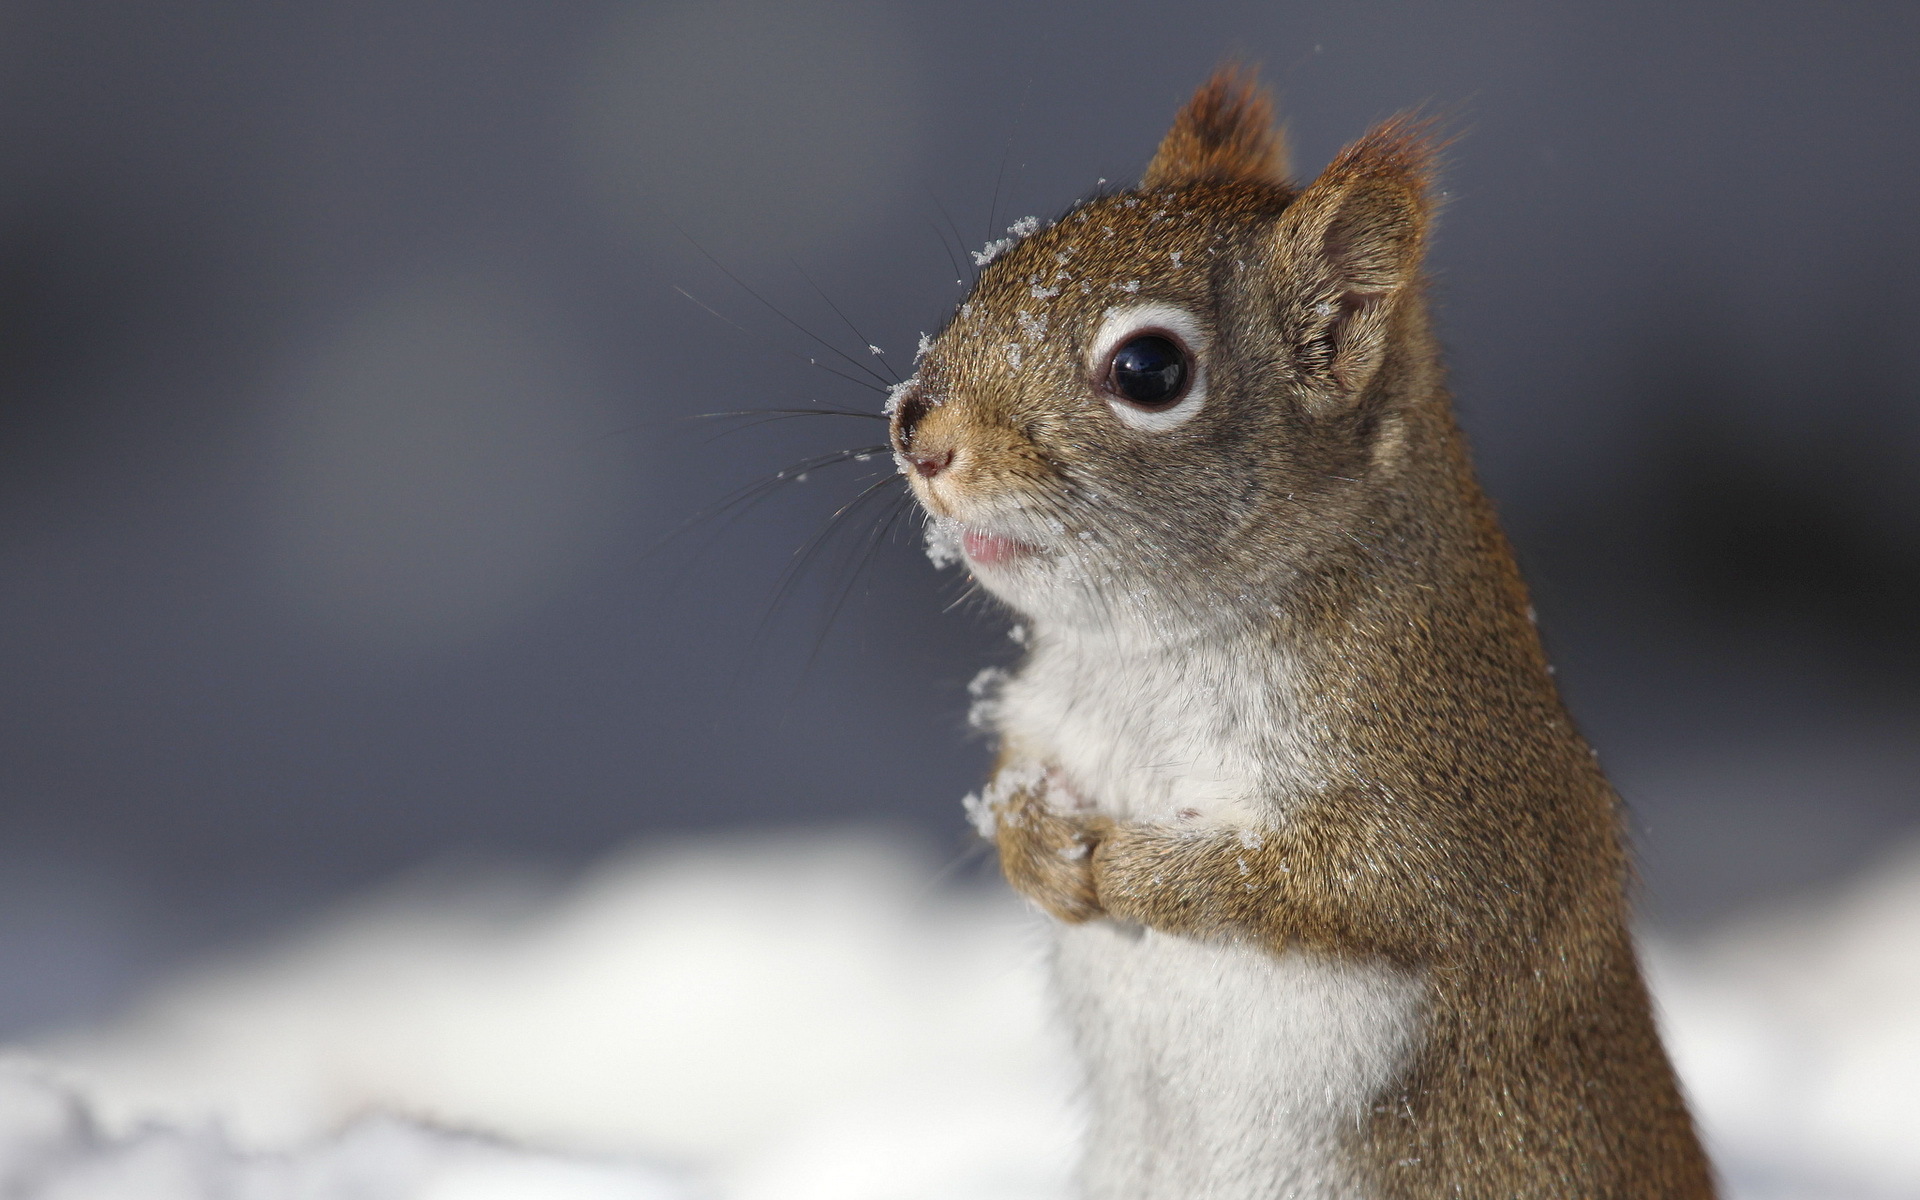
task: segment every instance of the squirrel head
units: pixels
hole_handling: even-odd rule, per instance
[[[1130,616],[1162,628],[1241,612],[1250,597],[1270,598],[1352,531],[1366,498],[1404,453],[1407,409],[1438,390],[1417,284],[1430,213],[1427,186],[1431,154],[1416,124],[1390,122],[1347,149],[1308,187],[1290,185],[1268,103],[1247,78],[1230,69],[1217,74],[1183,109],[1137,189],[1082,202],[1046,229],[1014,227],[1023,237],[993,260],[891,404],[891,436],[901,468],[941,537],[964,556],[980,583],[1032,619],[1105,626]]]

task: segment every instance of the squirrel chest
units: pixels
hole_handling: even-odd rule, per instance
[[[1288,669],[1270,646],[1238,646],[1203,637],[1166,644],[1117,634],[1091,638],[1074,636],[1042,642],[1019,674],[1009,679],[991,706],[1002,741],[1014,758],[1056,764],[1068,791],[1102,815],[1119,820],[1185,822],[1238,828],[1258,826],[1278,816],[1279,797],[1298,790],[1307,769],[1299,749]]]

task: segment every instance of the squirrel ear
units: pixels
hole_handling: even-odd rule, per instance
[[[1150,188],[1206,181],[1242,181],[1285,184],[1287,169],[1286,142],[1274,123],[1271,103],[1250,70],[1230,63],[1218,69],[1182,109],[1145,172],[1141,187]]]
[[[1424,250],[1431,209],[1428,190],[1434,152],[1427,138],[1428,123],[1401,118],[1383,125],[1346,150],[1280,216],[1269,239],[1280,290],[1282,327],[1292,347],[1295,364],[1344,392],[1357,393],[1370,381],[1384,354],[1389,320],[1396,300],[1415,279]]]

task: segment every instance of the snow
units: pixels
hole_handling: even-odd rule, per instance
[[[1037,790],[1045,785],[1046,771],[1036,763],[1002,769],[980,792],[967,794],[962,801],[963,810],[976,831],[984,840],[993,838],[998,828],[999,810],[1008,801],[1021,792]]]
[[[1841,894],[1819,903],[1748,918],[1695,945],[1654,944],[1649,956],[1655,988],[1674,1038],[1673,1054],[1717,1147],[1749,1197],[1905,1197],[1920,1195],[1920,1043],[1920,848],[1919,843],[1891,856]]]
[[[988,242],[981,251],[971,252],[976,268],[984,268],[1021,241],[1038,231],[1042,221],[1036,216],[1028,216],[1016,220],[1007,230],[1008,236]]]
[[[80,1094],[29,1065],[17,1061],[0,1069],[0,1194],[15,1200],[430,1200],[694,1200],[688,1184],[640,1164],[531,1152],[487,1138],[387,1116],[365,1116],[330,1137],[280,1152],[251,1152],[237,1148],[217,1124],[179,1125],[145,1124],[120,1133],[107,1132]]]
[[[994,809],[994,789],[990,786],[983,792],[969,793],[962,798],[962,807],[968,821],[982,839],[992,839],[997,831],[998,816]]]
[[[951,518],[929,516],[924,528],[925,552],[932,565],[938,570],[961,564],[964,560],[959,523]]]
[[[1008,237],[990,241],[979,251],[971,252],[976,267],[985,267],[1018,242],[1018,238]]]
[[[34,1049],[94,1095],[103,1123],[122,1130],[151,1115],[189,1126],[218,1115],[238,1145],[254,1151],[306,1143],[371,1109],[426,1115],[550,1150],[686,1164],[703,1187],[731,1200],[877,1200],[1058,1195],[1074,1138],[1066,1058],[1047,1029],[1032,922],[997,890],[938,892],[923,858],[876,835],[825,835],[665,845],[611,862],[559,895],[542,897],[511,879],[397,889],[345,910],[286,944],[180,977],[114,1025],[45,1043]]]
[[[883,415],[889,419],[893,418],[906,395],[918,382],[918,376],[914,375],[888,387],[886,391],[886,398],[883,408]],[[923,343],[922,353],[924,353],[925,335],[922,335]]]
[[[1061,1200],[1076,1136],[1073,1069],[1043,997],[1040,922],[997,886],[940,886],[941,867],[892,837],[843,831],[655,844],[559,886],[502,868],[396,886],[347,906],[276,944],[181,974],[113,1022],[22,1048],[48,1071],[0,1070],[0,1195],[35,1200],[136,1196],[188,1200],[511,1200],[516,1197],[763,1200]],[[1686,939],[1652,940],[1648,960],[1673,1049],[1735,1200],[1912,1200],[1920,1184],[1920,846],[1912,846],[1840,890]]]
[[[967,716],[968,727],[982,733],[993,733],[997,726],[1000,695],[1012,674],[1003,667],[990,666],[978,671],[968,685],[968,693],[971,701]],[[1015,641],[1023,640],[1024,634]]]

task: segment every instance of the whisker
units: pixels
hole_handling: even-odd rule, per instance
[[[927,223],[930,229],[935,232],[944,252],[949,259],[955,278],[956,286],[963,283],[963,273],[959,265],[958,259],[954,255],[952,247],[948,241],[946,233],[933,221],[929,220]]]
[[[1020,120],[1024,112],[1028,90],[1031,85],[1031,77],[1023,86],[1022,94],[998,169],[988,216],[986,242],[994,241],[995,231],[998,227],[998,206],[1002,184],[1004,180],[1007,163],[1010,158],[1012,146],[1018,131]]]
[[[928,186],[927,192],[952,233],[954,247],[959,251],[962,261],[967,257],[967,247],[955,221],[937,194]],[[956,285],[964,286],[965,269],[960,265],[960,260],[954,260]]]
[[[943,614],[952,613],[964,605],[976,600],[986,601],[988,597],[976,579],[969,573],[965,578],[962,589],[956,597],[943,608]]]
[[[884,380],[877,376],[872,380],[861,379],[830,367],[811,357],[777,345],[775,349],[855,385],[877,393],[885,393],[888,389]],[[675,286],[674,290],[691,302],[744,335],[766,345],[764,339],[757,336],[683,288]]]
[[[626,425],[594,435],[588,441],[592,442],[699,421],[759,417],[819,416],[854,417],[880,421],[888,420],[883,413],[833,407],[812,407],[808,408],[778,408],[723,411],[680,415]]]
[[[821,528],[797,549],[782,572],[750,642],[744,666],[760,660],[771,635],[773,620],[780,609],[792,596],[809,566],[830,537],[850,515],[884,487],[901,481],[897,473],[889,471],[886,475],[871,483],[833,513]]]
[[[854,416],[863,416],[867,414],[851,414],[818,412],[814,410],[803,410],[796,412],[783,412],[771,411],[766,413],[736,414],[738,423],[725,428],[702,440],[700,444],[704,445],[765,425],[809,415]]]
[[[989,212],[986,240],[990,244],[994,239],[994,233],[997,227],[997,215],[1000,192],[1003,183],[1007,161],[1010,157],[1014,134],[1010,132],[996,176]]]
[[[848,355],[838,347],[816,334],[774,305],[737,275],[726,267],[682,230],[682,235],[716,268],[771,312],[796,330],[870,376],[885,390],[892,385],[885,377],[874,371],[865,363]]]
[[[816,282],[801,268],[796,260],[789,256],[789,261],[792,266],[848,328],[854,335],[860,344],[867,346],[870,352],[879,355],[879,350],[853,323],[850,319]],[[900,377],[884,357],[878,360],[897,384]]]
[[[822,528],[797,549],[784,570],[774,602],[775,608],[798,582],[798,577],[842,521],[883,487],[899,481],[897,473],[889,472],[864,488],[832,514]]]
[[[836,451],[810,457],[737,490],[721,500],[698,511],[662,538],[646,553],[650,555],[657,552],[698,524],[723,515],[744,503],[757,499],[782,484],[799,478],[814,470],[842,462],[891,453],[891,446],[879,445]]]
[[[807,473],[846,461],[858,461],[884,448],[867,447],[811,457],[743,487],[689,517],[680,525],[641,553],[642,560],[662,552],[676,539],[703,523],[717,521],[708,537],[698,542],[669,582],[665,593],[670,597],[678,596],[683,585],[692,578],[695,568],[723,541],[726,534],[746,515],[776,493],[781,485],[804,478]]]
[[[884,414],[870,411],[829,407],[810,407],[806,408],[778,408],[720,411],[684,415],[673,420],[688,421],[753,416],[772,414],[783,416],[809,416],[813,415],[851,417],[883,421],[887,419]]]
[[[791,419],[794,414],[774,414],[754,419],[744,419],[737,423],[714,433],[710,436],[700,440],[699,445],[709,445],[723,438],[730,437],[761,426]]]
[[[884,519],[877,521],[840,569],[847,575],[829,605],[813,648],[802,668],[803,675],[811,669],[861,576],[871,564],[876,552],[902,513],[912,501],[911,493],[904,488],[893,495],[891,504]]]

